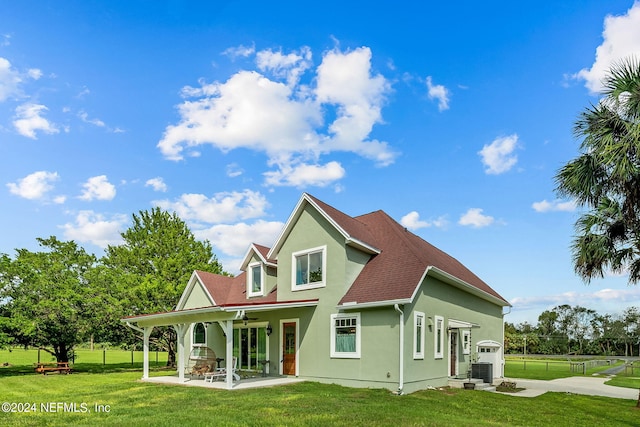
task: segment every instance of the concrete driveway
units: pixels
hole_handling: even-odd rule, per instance
[[[604,377],[575,377],[556,379],[548,381],[542,380],[520,379],[508,379],[516,383],[517,387],[526,389],[516,393],[502,393],[515,396],[526,397],[536,397],[548,391],[608,397],[637,400],[639,391],[635,389],[612,386],[603,384],[610,378]]]

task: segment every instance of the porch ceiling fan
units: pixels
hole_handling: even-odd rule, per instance
[[[248,321],[251,320],[258,320],[258,318],[256,317],[248,317],[245,313],[244,316],[242,318],[244,325],[247,325]]]

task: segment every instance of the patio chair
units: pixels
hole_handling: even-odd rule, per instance
[[[204,382],[213,382],[214,379],[222,378],[226,378],[227,372],[227,368],[226,367],[222,368],[218,368],[211,372],[204,373]],[[232,360],[232,364],[231,371],[234,381],[239,381],[240,377],[237,373],[238,358],[233,356]]]

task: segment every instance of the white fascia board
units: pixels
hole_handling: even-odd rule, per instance
[[[234,311],[243,310],[247,312],[266,311],[281,309],[294,308],[312,307],[318,305],[318,301],[304,301],[300,302],[278,303],[269,304],[249,305],[228,306],[224,307],[224,311]]]
[[[267,255],[268,259],[277,259],[277,255],[285,239],[290,232],[293,225],[297,220],[302,210],[304,202],[309,202],[309,201],[304,192],[302,196],[299,200],[284,226],[281,232]]]
[[[303,193],[303,194],[289,218],[281,233],[273,246],[267,255],[269,259],[277,259],[277,255],[283,242],[286,238],[304,209],[305,203],[311,205],[344,237],[346,244],[356,247],[367,252],[378,254],[380,250],[357,239],[352,238],[340,225],[317,204],[311,199],[307,193]]]
[[[187,299],[197,282],[202,287],[210,301],[212,305],[216,305],[213,297],[202,283],[201,279],[198,275],[196,270],[194,270],[176,306],[175,310],[181,310],[183,309]]]
[[[204,308],[199,308],[168,312],[135,316],[120,319],[121,322],[142,324],[145,326],[161,326],[170,325],[178,323],[185,323],[190,318],[199,316],[205,314],[224,313],[224,310],[220,307],[202,307]],[[235,314],[229,313],[230,317]],[[180,321],[181,318],[184,321]]]
[[[240,269],[241,271],[245,271],[249,264],[251,258],[251,254],[254,253],[257,255],[263,265],[277,268],[277,264],[269,261],[262,254],[257,248],[255,244],[251,244],[246,253],[241,264]]]
[[[381,252],[379,249],[372,246],[366,243],[354,238],[348,237],[346,241],[346,244],[354,247],[368,253],[373,254],[378,254]]]
[[[346,310],[361,309],[383,307],[389,306],[393,307],[395,304],[402,305],[411,303],[411,299],[398,299],[394,300],[390,300],[370,302],[366,303],[346,302],[335,307],[339,310]]]
[[[462,280],[434,266],[429,266],[426,270],[423,279],[429,273],[433,276],[442,280],[462,290],[486,300],[502,307],[511,306],[509,303],[490,294],[477,288]]]

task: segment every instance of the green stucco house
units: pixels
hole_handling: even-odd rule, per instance
[[[457,260],[410,232],[381,210],[353,218],[308,194],[303,194],[277,239],[270,248],[254,244],[247,251],[238,276],[228,277],[195,270],[174,311],[130,317],[122,320],[144,334],[145,361],[143,379],[148,378],[148,340],[153,327],[171,325],[178,333],[178,376],[184,379],[189,357],[195,347],[207,347],[226,360],[237,359],[239,369],[260,372],[269,376],[289,376],[356,387],[377,387],[407,393],[433,386],[445,386],[450,378],[465,377],[472,359],[491,364],[494,379],[503,376],[503,309],[510,306],[506,300]],[[230,369],[225,378],[228,389],[234,387]]]

